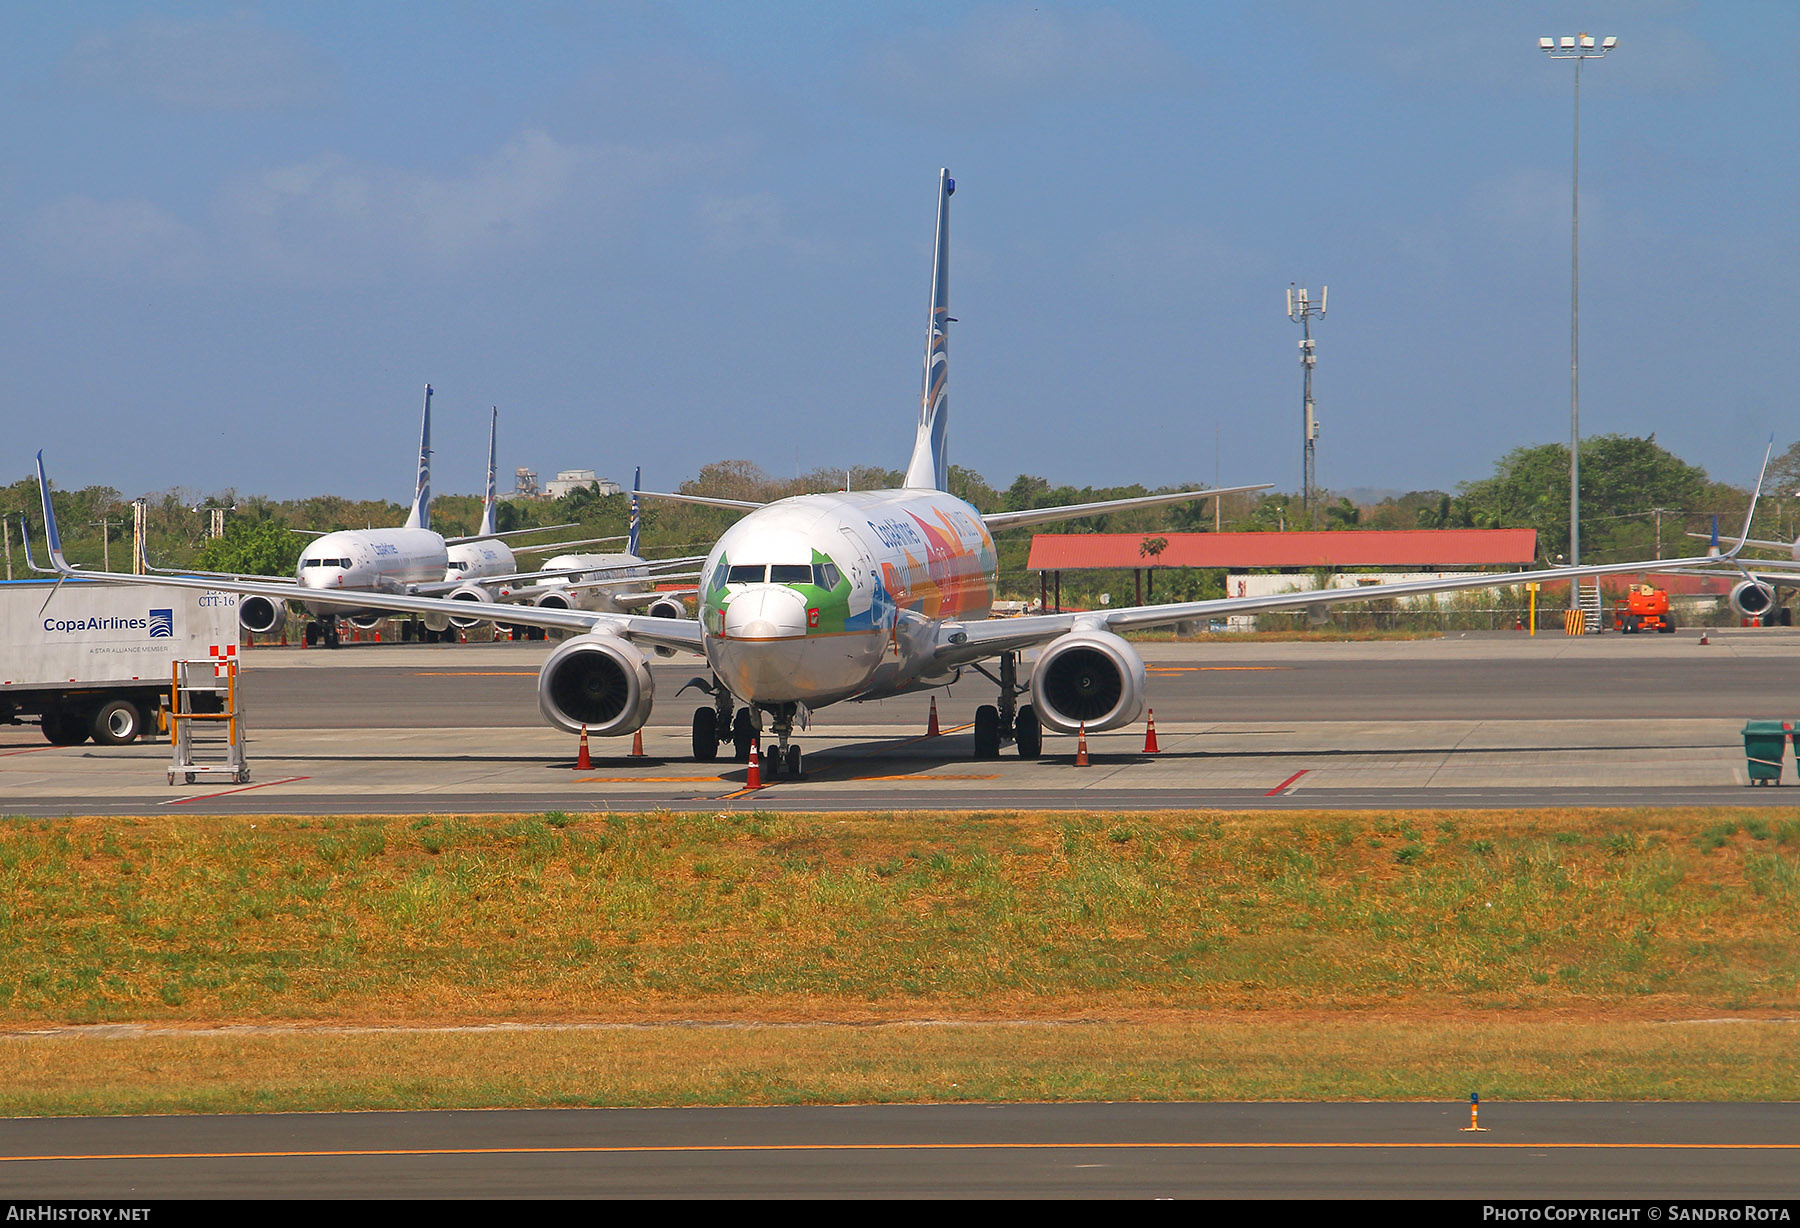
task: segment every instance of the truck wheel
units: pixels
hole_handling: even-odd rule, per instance
[[[58,712],[44,714],[40,721],[45,738],[54,745],[65,746],[79,745],[87,740],[88,734],[87,724],[79,714]]]
[[[101,745],[124,745],[136,740],[142,732],[144,720],[140,711],[130,700],[116,699],[103,704],[94,715],[91,722],[91,731],[94,741]]]

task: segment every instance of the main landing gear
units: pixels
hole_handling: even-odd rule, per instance
[[[1014,743],[1021,758],[1034,759],[1040,756],[1042,749],[1042,728],[1031,705],[1016,705],[1017,697],[1029,689],[1017,682],[1017,653],[1009,652],[1001,654],[999,665],[1000,672],[997,678],[979,665],[977,670],[995,682],[999,689],[998,705],[982,705],[976,710],[973,728],[975,759],[998,759],[1003,742],[1010,740]]]

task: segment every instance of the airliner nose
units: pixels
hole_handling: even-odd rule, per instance
[[[776,640],[804,637],[807,629],[806,609],[803,597],[793,589],[780,585],[758,585],[746,589],[732,598],[725,612],[724,634],[729,638],[747,640]]]
[[[806,649],[806,610],[802,596],[793,590],[779,585],[757,585],[736,593],[725,610],[724,637],[708,646],[709,657],[720,676],[740,698],[770,702],[781,702],[805,697],[801,668]]]

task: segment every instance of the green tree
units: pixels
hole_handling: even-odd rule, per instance
[[[252,575],[283,576],[293,575],[305,539],[274,520],[250,520],[234,518],[228,524],[224,534],[207,542],[200,552],[198,565],[205,570]]]

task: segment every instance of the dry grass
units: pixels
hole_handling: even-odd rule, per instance
[[[523,1020],[1034,1018],[1232,1010],[1547,1011],[1636,1019],[1792,1010],[1800,999],[1800,820],[1756,810],[1531,813],[800,816],[759,813],[491,817],[11,820],[0,831],[0,1027],[128,1020],[429,1022]]]
[[[157,1036],[136,1039],[18,1038],[0,1040],[0,1115],[509,1107],[1041,1101],[1465,1099],[1476,1091],[1486,1100],[1791,1100],[1800,1081],[1796,1024],[1677,1025],[1543,1022],[1490,1017],[1424,1020],[1261,1016],[1153,1022],[972,1026],[649,1028],[525,1033],[367,1035]]]

